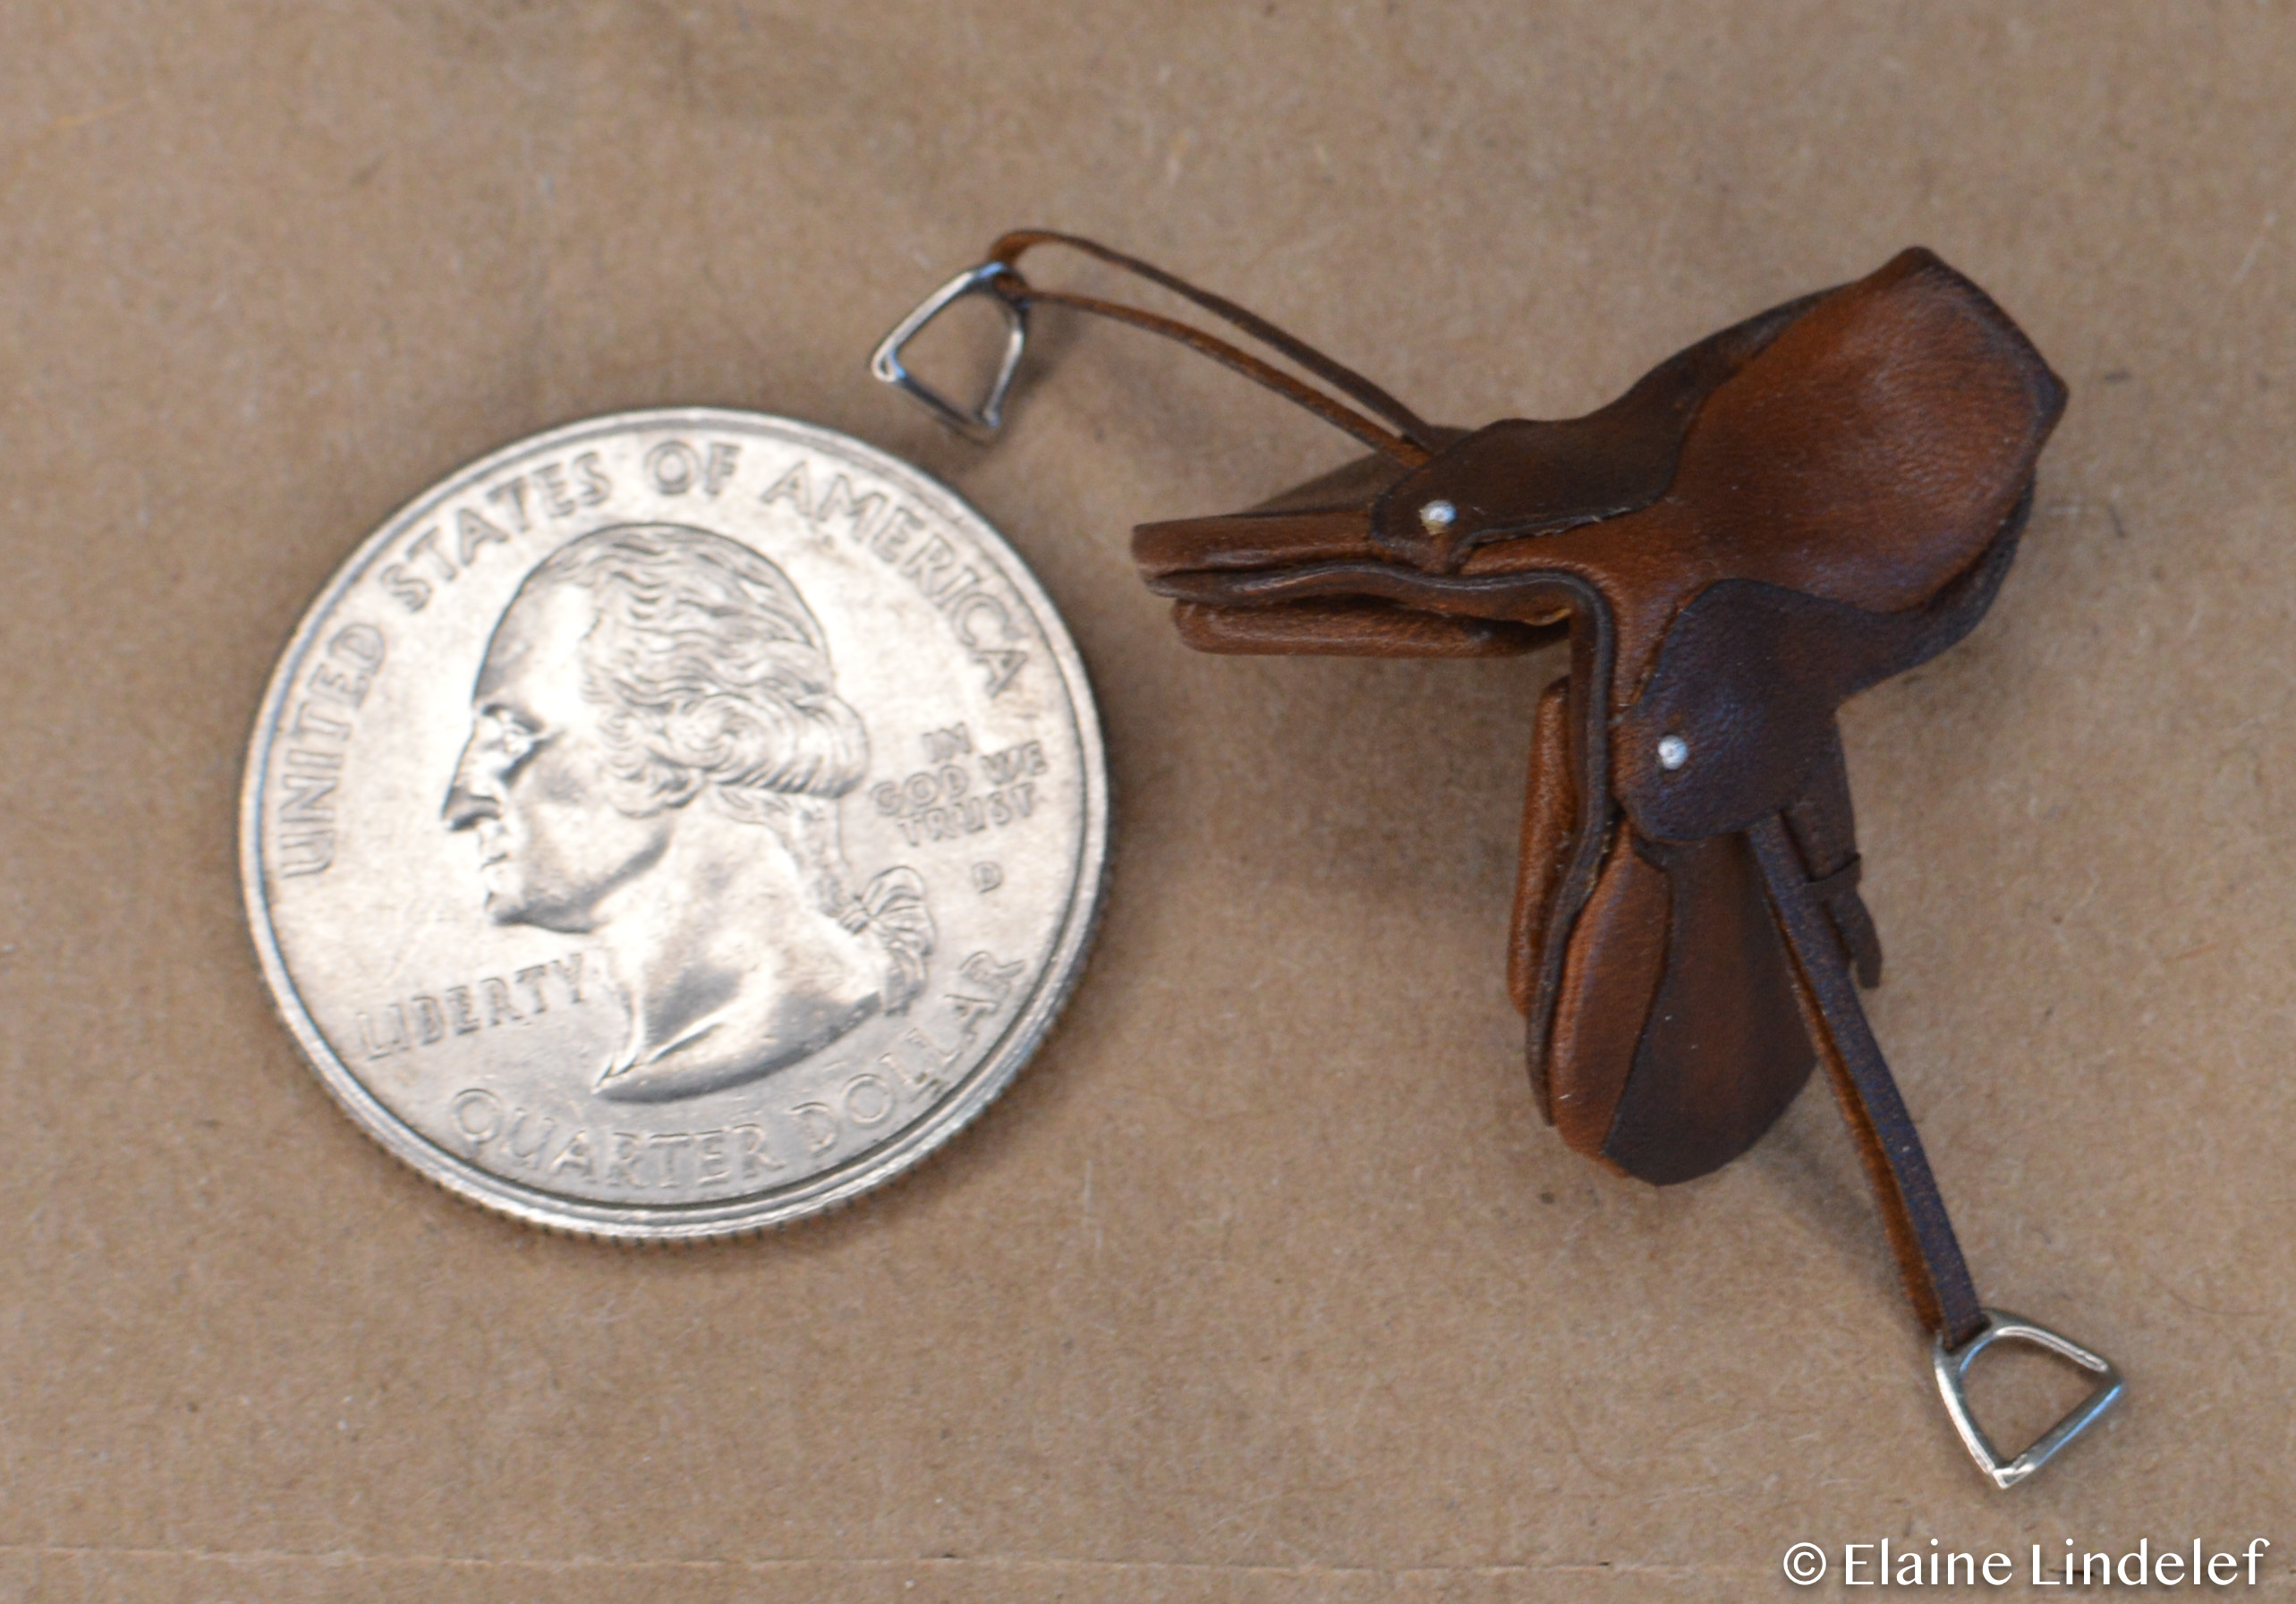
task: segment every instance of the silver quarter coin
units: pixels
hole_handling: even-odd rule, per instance
[[[1104,879],[1109,810],[1102,743],[1081,659],[1049,600],[997,532],[945,486],[835,431],[768,416],[694,408],[617,415],[562,428],[491,454],[414,501],[364,542],[310,609],[273,677],[253,735],[242,805],[242,870],[256,946],[283,1015],[327,1088],[381,1144],[449,1190],[523,1220],[603,1237],[693,1241],[771,1226],[846,1201],[915,1163],[983,1108],[1035,1048],[1081,967]]]

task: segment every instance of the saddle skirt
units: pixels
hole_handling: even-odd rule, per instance
[[[2065,388],[2022,333],[1980,289],[1926,250],[1909,250],[1865,280],[1788,303],[1708,338],[1661,365],[1611,405],[1577,420],[1424,430],[1424,450],[1376,453],[1241,513],[1147,524],[1135,531],[1134,556],[1188,644],[1206,651],[1461,656],[1519,652],[1567,638],[1571,669],[1542,697],[1536,714],[1508,972],[1541,1109],[1571,1147],[1654,1184],[1682,1182],[1726,1164],[1766,1132],[1806,1082],[1824,1038],[1796,953],[1782,936],[1746,832],[1778,814],[1859,981],[1878,982],[1880,947],[1856,886],[1859,861],[1835,712],[1849,695],[1926,660],[1967,634],[1989,607],[2016,551],[2040,450],[2063,409]]]

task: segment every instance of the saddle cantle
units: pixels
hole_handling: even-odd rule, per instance
[[[1241,513],[1142,525],[1134,556],[1189,646],[1214,652],[1431,656],[1505,655],[1568,640],[1570,668],[1537,702],[1508,972],[1541,1111],[1573,1149],[1661,1185],[1710,1173],[1758,1141],[1823,1062],[1859,1146],[1952,1418],[1979,1465],[2003,1488],[2028,1476],[2119,1396],[2118,1371],[2085,1347],[1980,1304],[1916,1134],[1856,998],[1880,978],[1879,940],[1858,890],[1858,857],[1836,712],[1848,696],[1933,658],[1973,629],[1999,590],[2030,509],[2037,457],[2064,407],[2065,388],[2021,332],[1981,290],[1926,250],[1908,250],[1869,277],[1763,313],[1683,351],[1601,411],[1568,421],[1501,420],[1472,431],[1429,424],[1378,387],[1238,307],[1087,241],[1030,232],[1009,235],[889,335],[872,368],[972,433],[993,430],[1035,304],[1070,305],[1179,339],[1317,412],[1373,447],[1372,454]],[[2097,1375],[2091,1397],[2020,1456],[2005,1462],[1969,1416],[1960,1377],[1980,1349],[2003,1338],[2036,1343]],[[1311,373],[1346,402],[1191,326],[1127,305],[1040,289],[1017,274],[1020,255],[1042,242],[1069,245],[1189,299]],[[899,361],[905,341],[956,298],[995,295],[1013,335],[992,395],[969,413],[916,380]]]

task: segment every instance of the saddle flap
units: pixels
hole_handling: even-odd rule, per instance
[[[1173,619],[1183,642],[1195,649],[1225,654],[1475,657],[1518,654],[1561,637],[1560,621],[1471,616],[1426,607],[1396,597],[1344,594],[1245,604],[1229,590],[1216,602],[1191,598],[1190,589],[1255,576],[1299,575],[1334,565],[1386,562],[1372,536],[1373,506],[1405,471],[1393,458],[1374,453],[1305,482],[1242,513],[1146,523],[1133,531],[1134,559],[1151,586],[1177,597]],[[1463,437],[1463,429],[1430,429],[1430,434],[1447,442]]]
[[[1603,861],[1582,906],[1571,906],[1563,872],[1586,825],[1577,796],[1581,759],[1565,680],[1550,687],[1539,703],[1509,963],[1510,992],[1526,1021],[1529,1068],[1541,1111],[1575,1149],[1644,1180],[1664,1185],[1711,1172],[1753,1145],[1796,1098],[1817,1060],[1793,973],[1754,854],[1742,833],[1676,844],[1647,839],[1630,819],[1603,825]],[[1795,848],[1864,985],[1880,980],[1880,944],[1860,895],[1854,819],[1838,731],[1825,720],[1800,794],[1784,810]],[[1560,946],[1552,987],[1540,985],[1547,948]]]
[[[1132,538],[1133,558],[1149,583],[1177,573],[1279,568],[1326,561],[1380,559],[1383,555],[1371,539],[1371,510],[1377,499],[1407,471],[1392,458],[1375,452],[1309,480],[1240,513],[1164,521],[1137,525]],[[1466,431],[1444,430],[1446,438],[1458,438]]]
[[[1702,590],[1667,629],[1650,679],[1612,730],[1612,775],[1617,795],[1645,833],[1656,839],[1691,840],[1746,827],[1804,792],[1814,766],[1834,743],[1834,714],[1849,695],[1934,657],[1966,634],[1987,611],[2014,557],[2031,502],[2028,490],[1977,561],[1922,606],[1888,615],[1753,580],[1726,579]]]
[[[1765,1133],[1800,1091],[1816,1061],[1792,980],[1789,960],[1750,851],[1742,836],[1725,836],[1677,846],[1647,842],[1623,820],[1617,827],[1601,878],[1570,935],[1544,1067],[1552,1122],[1570,1147],[1645,1182],[1668,1185],[1710,1173],[1742,1153]]]

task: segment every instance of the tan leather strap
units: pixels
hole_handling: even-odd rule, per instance
[[[1919,1139],[1858,1002],[1848,952],[1781,814],[1771,814],[1747,831],[1796,967],[1811,1032],[1865,1162],[1908,1293],[1921,1322],[1955,1349],[1982,1331],[1987,1320]]]
[[[1102,317],[1174,340],[1250,378],[1409,468],[1428,461],[1436,449],[1439,431],[1376,385],[1254,313],[1152,266],[1081,237],[1030,229],[1004,234],[992,248],[989,259],[1005,268],[991,286],[1016,307],[1037,303],[1061,305]],[[1183,297],[1317,376],[1395,426],[1390,429],[1229,342],[1174,318],[1102,299],[1037,288],[1022,276],[1017,265],[1021,256],[1040,244],[1059,244],[1103,261]]]

